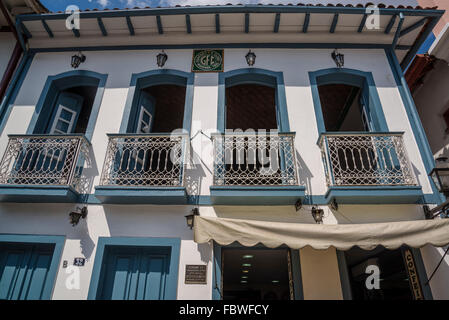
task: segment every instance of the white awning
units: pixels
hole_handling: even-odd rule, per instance
[[[194,240],[198,243],[206,243],[212,240],[221,245],[228,245],[234,242],[238,242],[244,246],[250,247],[260,243],[269,248],[274,248],[285,245],[293,249],[298,249],[308,246],[320,250],[332,247],[341,250],[348,250],[354,246],[370,251],[378,246],[383,246],[388,249],[396,249],[404,245],[416,248],[422,247],[428,244],[439,247],[449,244],[449,219],[424,220],[381,223],[355,224],[339,224],[335,225],[274,222],[196,216],[194,224]]]

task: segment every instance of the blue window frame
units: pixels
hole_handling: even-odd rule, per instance
[[[326,131],[320,97],[318,87],[323,85],[334,84],[344,84],[357,87],[362,88],[362,98],[368,112],[368,118],[371,123],[371,130],[379,132],[387,132],[389,131],[376,86],[372,73],[363,71],[345,68],[331,68],[313,72],[309,72],[310,81],[315,112],[319,134],[325,133]]]
[[[181,239],[177,238],[110,238],[100,237],[98,243],[89,291],[88,299],[92,300],[99,299],[149,299],[176,300],[177,292],[180,246]],[[148,285],[150,280],[152,288],[148,290],[143,288]]]
[[[85,70],[75,70],[48,77],[41,95],[36,106],[35,110],[27,131],[27,134],[37,134],[44,133],[49,126],[49,124],[55,116],[55,108],[57,100],[60,96],[60,92],[74,87],[85,86],[93,86],[98,88],[93,103],[92,108],[86,130],[85,135],[89,141],[92,137],[102,99],[107,79],[107,75]]]
[[[5,234],[0,234],[0,299],[17,300],[50,300],[65,240],[64,236],[23,235]]]
[[[226,128],[226,88],[243,84],[258,84],[275,88],[276,96],[276,111],[278,128],[279,132],[289,132],[290,130],[288,114],[286,100],[284,80],[282,72],[278,72],[257,68],[244,68],[221,73],[219,74],[218,109],[217,128],[219,132],[224,132]]]
[[[191,128],[193,100],[194,84],[194,74],[176,70],[166,69],[161,70],[153,70],[132,75],[131,83],[120,128],[120,133],[128,133],[135,132],[136,120],[139,116],[139,103],[141,100],[143,93],[142,89],[159,85],[177,85],[186,87],[186,88],[183,123],[183,128],[186,132],[190,133]]]

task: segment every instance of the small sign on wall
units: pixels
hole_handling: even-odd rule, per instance
[[[86,259],[84,258],[74,258],[74,262],[73,265],[76,266],[81,267],[85,265],[85,263]]]
[[[221,49],[211,49],[209,50],[205,49],[200,50],[193,50],[192,68],[192,72],[223,72],[224,58],[224,51]]]
[[[405,251],[404,249],[404,257],[409,278],[410,285],[414,296],[415,300],[422,300],[424,299],[422,290],[414,260],[413,255],[410,249],[406,249]]]
[[[186,265],[185,278],[185,284],[207,284],[207,265]]]

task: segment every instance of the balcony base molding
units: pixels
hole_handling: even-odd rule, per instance
[[[167,204],[178,205],[187,204],[187,195],[185,187],[127,187],[105,186],[97,186],[95,189],[95,196],[102,204]]]
[[[421,186],[334,186],[329,188],[324,197],[329,204],[334,198],[338,204],[415,204],[420,202],[423,196],[422,190]]]
[[[0,185],[0,202],[23,203],[77,203],[79,195],[71,186],[51,186],[29,185]]]
[[[305,186],[210,186],[211,199],[212,205],[294,205],[298,199],[304,200],[305,196]]]

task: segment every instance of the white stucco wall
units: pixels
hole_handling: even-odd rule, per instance
[[[66,274],[60,266],[53,295],[53,299],[85,299],[87,295],[98,237],[158,237],[181,238],[181,251],[177,295],[179,299],[210,299],[212,291],[212,249],[207,245],[199,246],[193,242],[193,233],[186,227],[184,216],[190,212],[191,206],[116,206],[88,205],[89,217],[74,229],[68,222],[68,215],[77,205],[47,204],[0,204],[0,233],[39,234],[66,235],[66,239],[62,259],[72,263],[74,257],[87,257],[88,261],[81,271],[81,290],[68,290],[65,286]],[[317,127],[308,72],[336,67],[330,57],[331,50],[258,49],[255,67],[283,73],[285,85],[287,105],[291,131],[296,132],[295,146],[302,167],[299,173],[302,183],[307,186],[307,194],[324,195],[327,189],[320,150],[316,143],[318,136]],[[79,68],[109,75],[92,139],[92,166],[86,170],[93,180],[91,195],[99,181],[107,146],[107,133],[117,133],[122,119],[132,74],[157,69],[155,58],[159,51],[100,51],[86,52],[87,61]],[[431,192],[426,172],[388,62],[384,50],[340,50],[345,54],[346,68],[372,72],[390,131],[404,131],[405,146],[424,194]],[[4,152],[8,139],[7,134],[22,134],[26,132],[47,77],[72,70],[70,64],[71,52],[63,53],[40,53],[36,55],[21,88],[0,139],[0,153]],[[325,223],[362,223],[422,219],[422,209],[416,205],[342,206],[336,213],[325,207]],[[217,122],[218,74],[195,74],[192,127],[192,135],[201,129],[207,133],[215,131]],[[313,223],[308,205],[297,213],[292,206],[272,207],[200,207],[201,214],[211,216]],[[212,165],[211,142],[199,134],[192,142],[194,153],[203,155],[203,162],[189,167],[186,173],[188,183],[191,194],[206,196],[210,194],[209,188],[212,183]],[[184,265],[208,263],[208,285],[184,285]],[[165,68],[190,72],[192,55],[192,50],[165,50],[169,57]],[[225,49],[225,71],[248,67],[245,60],[246,49]],[[312,298],[317,292],[308,292]]]

